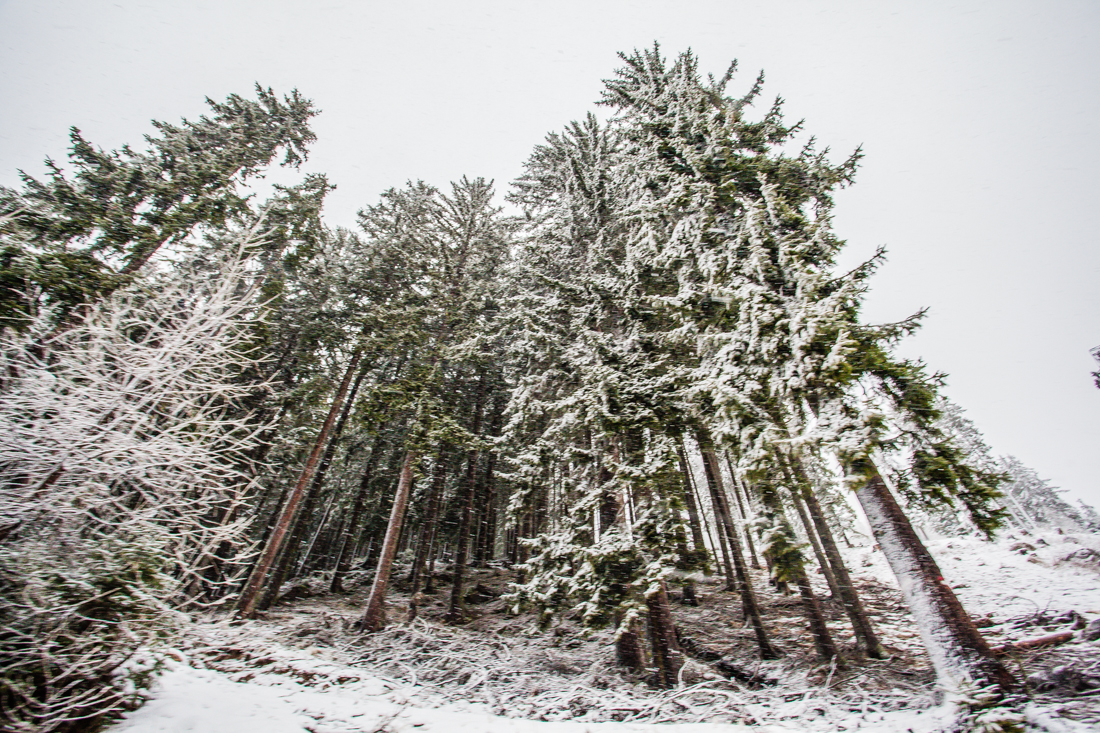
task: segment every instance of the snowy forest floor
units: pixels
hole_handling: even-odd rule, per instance
[[[824,601],[830,627],[849,662],[843,670],[817,663],[796,595],[777,594],[760,571],[753,576],[769,634],[785,654],[779,661],[759,662],[752,631],[742,628],[738,595],[724,590],[717,576],[698,580],[699,607],[674,605],[674,619],[693,651],[676,690],[655,690],[615,668],[612,633],[583,629],[567,618],[543,632],[535,629],[533,615],[510,616],[499,596],[513,577],[510,570],[494,567],[469,572],[471,623],[459,627],[442,624],[450,589],[448,572],[437,572],[437,590],[422,601],[418,620],[404,622],[408,601],[401,573],[389,596],[390,627],[375,635],[361,635],[353,628],[370,586],[366,574],[348,595],[309,594],[304,584],[261,619],[241,623],[220,619],[197,620],[185,628],[179,651],[168,651],[166,670],[151,691],[151,701],[109,730],[113,733],[231,732],[392,733],[469,731],[570,733],[640,731],[670,724],[687,731],[734,731],[750,725],[754,731],[941,731],[953,725],[952,707],[943,705],[916,629],[881,553],[868,546],[846,550],[849,568],[891,658],[880,662],[856,659],[852,634],[838,602]],[[1065,631],[1100,616],[1100,537],[1095,535],[1009,534],[992,544],[969,538],[943,538],[928,543],[946,577],[993,646]],[[1100,643],[1077,640],[1014,654],[1009,663],[1013,672],[1029,680],[1030,700],[1023,709],[1030,728],[1055,732],[1095,730],[1100,726]],[[819,575],[814,588],[825,599],[829,592]]]

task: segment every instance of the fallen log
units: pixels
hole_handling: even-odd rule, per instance
[[[1076,633],[1072,631],[1067,631],[1033,639],[1015,642],[1010,642],[1006,644],[992,648],[991,651],[994,655],[1001,656],[1013,651],[1023,650],[1064,643],[1073,639]]]

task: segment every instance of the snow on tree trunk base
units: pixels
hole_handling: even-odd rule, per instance
[[[925,646],[940,682],[956,687],[974,684],[982,687],[993,686],[1003,694],[1019,689],[1019,684],[994,655],[942,575],[932,556],[920,541],[913,527],[877,471],[872,469],[870,477],[856,493],[869,521],[874,535],[898,581],[901,591],[916,622]]]

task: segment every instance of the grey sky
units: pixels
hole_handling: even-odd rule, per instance
[[[440,185],[464,175],[495,178],[502,192],[543,135],[586,113],[618,62],[615,53],[659,41],[669,55],[691,46],[705,70],[720,74],[734,57],[742,70],[732,89],[746,89],[761,68],[767,75],[763,105],[781,94],[790,119],[806,118],[806,130],[843,157],[862,142],[866,156],[855,186],[839,194],[836,229],[849,243],[851,264],[887,244],[890,260],[876,277],[865,313],[869,320],[898,320],[927,305],[926,327],[901,350],[949,374],[947,394],[964,407],[997,453],[1013,453],[1074,496],[1100,505],[1100,391],[1091,384],[1089,347],[1100,345],[1100,256],[1094,231],[1100,190],[1100,137],[1093,130],[1100,115],[1100,2],[696,2],[582,1],[530,2],[222,2],[0,0],[0,184],[14,186],[18,167],[40,176],[44,157],[64,158],[70,124],[99,146],[139,145],[151,118],[171,120],[203,113],[203,98],[249,93],[255,80],[284,92],[296,86],[322,109],[309,170],[326,172],[338,187],[327,208],[330,223],[351,225],[356,209],[375,200],[380,191],[416,177]]]

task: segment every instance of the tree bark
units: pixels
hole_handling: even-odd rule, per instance
[[[791,492],[792,502],[794,506],[809,540],[819,567],[826,579],[832,598],[838,600],[842,599],[840,588],[813,525],[812,521],[808,515],[804,504],[797,491],[792,489]]]
[[[454,565],[452,591],[446,620],[450,623],[462,623],[465,619],[465,605],[463,595],[464,578],[469,555],[470,535],[473,505],[476,493],[475,489],[477,464],[480,452],[475,448],[467,452],[467,470],[464,483],[465,495],[462,500],[462,512],[458,531],[456,556]],[[484,369],[479,369],[479,378],[471,430],[474,440],[478,440],[480,436],[486,384]]]
[[[494,475],[497,456],[495,451],[489,453],[483,481],[484,488],[483,499],[482,524],[475,563],[480,567],[486,567],[494,559],[497,504],[496,497],[496,487],[494,481]]]
[[[822,508],[827,509],[832,520],[832,526],[835,526],[845,544],[848,549],[852,549],[854,546],[845,533],[841,522],[835,511],[831,505],[826,505]]]
[[[340,593],[344,592],[342,584],[343,578],[349,570],[355,547],[355,537],[359,530],[359,526],[369,490],[373,473],[381,457],[381,451],[384,440],[381,434],[382,427],[380,424],[379,433],[376,437],[366,464],[350,517],[344,528],[334,572],[330,587],[330,593]]]
[[[763,550],[765,558],[769,559],[777,577],[793,582],[798,589],[802,606],[817,653],[824,660],[837,660],[838,665],[842,663],[805,569],[805,560],[801,550],[795,544],[795,535],[788,519],[777,485],[773,481],[766,480],[754,488],[772,527],[768,535],[768,543]]]
[[[707,550],[699,515],[699,511],[694,497],[694,493],[682,439],[678,444],[678,456],[681,472],[683,476],[683,493],[695,550],[707,555]]]
[[[843,606],[851,622],[859,645],[868,656],[874,659],[886,659],[889,655],[880,642],[860,599],[824,516],[820,504],[809,485],[809,480],[804,468],[796,457],[787,457],[799,481],[800,495],[804,501],[822,542],[824,551],[834,573]]]
[[[260,589],[289,529],[298,507],[313,476],[322,452],[360,362],[363,352],[357,349],[354,354],[338,390],[326,419],[294,489],[285,504],[271,536],[238,601],[238,615],[244,618],[254,617]]]
[[[637,622],[635,621],[619,633],[615,640],[616,652],[616,664],[638,674],[644,673],[646,666],[646,661],[644,647],[641,640],[641,636],[637,629]]]
[[[839,659],[837,650],[826,625],[819,603],[809,582],[806,572],[803,567],[796,575],[795,582],[798,587],[804,611],[810,624],[810,628],[817,652],[823,660]]]
[[[728,538],[745,616],[753,625],[762,659],[776,659],[779,655],[768,639],[762,620],[758,604],[751,583],[725,498],[719,466],[713,443],[708,430],[702,426],[697,426],[697,441],[703,456],[705,473],[716,505],[716,513],[720,514],[720,520],[725,529]]]
[[[666,585],[663,580],[658,583],[658,589],[646,597],[653,661],[657,668],[657,685],[664,688],[676,687],[680,670],[683,665],[684,659],[677,640]]]
[[[384,601],[401,532],[413,478],[413,468],[418,457],[414,451],[408,449],[403,463],[391,510],[390,517],[371,590],[361,622],[361,626],[364,631],[373,632],[381,630],[385,625]]]
[[[719,504],[712,489],[710,495],[714,517],[715,531],[722,557],[725,580],[725,590],[730,591],[737,590],[736,576],[721,518]],[[694,485],[694,477],[685,458],[684,468],[689,479]],[[704,472],[707,473],[706,464],[704,460]],[[710,480],[708,474],[708,489],[710,486]],[[682,441],[681,442],[681,450],[683,450]]]
[[[367,370],[365,366],[358,371],[354,381],[349,390],[338,420],[333,428],[322,458],[310,484],[309,490],[304,503],[293,519],[293,527],[282,547],[276,569],[258,606],[259,610],[266,610],[277,600],[278,594],[297,555],[308,524],[309,517],[320,494],[328,470],[337,447],[337,442],[344,429],[363,379]],[[302,562],[308,558],[308,553]]]
[[[429,553],[434,542],[438,524],[438,514],[446,478],[446,457],[450,447],[443,443],[438,448],[436,461],[433,471],[431,489],[420,538],[412,569],[410,581],[411,588],[410,597],[415,598],[420,588],[420,581],[426,567]],[[410,608],[410,618],[415,616],[415,611]]]
[[[731,479],[733,493],[739,508],[739,512],[744,525],[744,529],[747,545],[749,549],[752,567],[757,570],[761,570],[761,565],[758,558],[754,542],[752,538],[752,533],[748,525],[748,515],[745,505],[742,501],[741,494],[743,488],[746,496],[745,502],[748,503],[748,491],[746,487],[741,486],[735,473],[727,451],[725,456]]]
[[[484,478],[484,495],[481,532],[479,532],[479,542],[476,559],[478,566],[484,567],[494,559],[496,540],[496,522],[497,506],[496,487],[494,483],[494,475],[498,453],[494,450],[489,452]],[[502,423],[505,400],[499,398],[494,401],[494,406],[491,417],[489,434],[494,437],[499,436]]]
[[[953,686],[969,683],[985,686],[994,686],[1004,693],[1018,690],[1020,685],[996,657],[943,577],[935,561],[919,539],[912,525],[873,464],[867,461],[860,467],[867,479],[856,493],[874,534],[899,582],[904,597],[913,615],[940,682]]]

